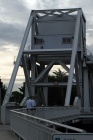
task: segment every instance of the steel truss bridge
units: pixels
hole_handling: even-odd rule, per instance
[[[11,104],[9,101],[17,73],[18,69],[20,66],[23,68],[25,79],[25,96],[20,104],[21,108],[24,104],[28,96],[33,95],[37,97],[37,104],[41,103],[46,107],[37,107],[36,110],[19,109],[11,111],[10,120],[10,125],[12,130],[19,135],[22,139],[27,140],[60,140],[64,139],[65,140],[86,140],[90,138],[92,140],[93,138],[92,134],[89,134],[84,130],[70,126],[69,125],[69,121],[74,123],[80,119],[87,118],[87,119],[92,118],[93,96],[93,57],[92,53],[87,50],[86,45],[86,21],[85,17],[81,8],[74,8],[72,9],[61,9],[39,10],[32,10],[30,15],[26,29],[23,38],[17,58],[15,62],[14,68],[5,97],[3,103],[1,110],[1,116],[2,122],[6,123],[7,110],[11,109]],[[54,86],[61,87],[66,87],[66,95],[64,101],[64,107],[48,107],[48,88],[51,87],[56,87]],[[51,82],[48,82],[48,76],[49,72],[54,65],[58,67],[59,64],[68,74],[68,82],[59,82],[55,83]],[[74,85],[76,88],[77,94],[75,93],[76,96],[72,108],[70,104],[72,87]],[[65,132],[63,133],[57,130],[58,127],[64,128]],[[73,135],[68,135],[69,131],[74,131]],[[30,44],[28,48],[28,43]],[[62,135],[65,133],[66,135]]]

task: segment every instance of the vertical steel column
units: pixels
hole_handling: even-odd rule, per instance
[[[30,80],[30,74],[29,74],[26,62],[26,59],[24,55],[22,57],[22,63],[24,71],[24,73],[26,80],[28,90],[29,96],[31,95],[31,91]]]
[[[90,107],[92,107],[92,100],[93,102],[92,93],[92,73],[90,71],[89,78],[89,87],[90,99]]]
[[[76,55],[75,69],[76,77],[77,92],[77,94],[80,98],[80,95],[81,97],[80,90],[79,77],[78,62],[78,59]]]
[[[58,61],[61,66],[67,71],[68,74],[70,69],[66,66],[66,64],[59,60],[60,61]],[[76,79],[76,77],[74,73],[73,72],[73,77],[75,81]]]
[[[43,87],[43,92],[45,100],[45,105],[48,106],[48,87]],[[47,76],[44,80],[44,82],[48,82],[48,78]]]
[[[25,97],[29,97],[29,91],[28,93],[27,83],[25,79]]]
[[[78,59],[76,55],[75,69],[76,79],[77,92],[77,95],[79,99],[78,106],[81,107],[81,94],[80,85],[79,76],[79,72]]]
[[[20,63],[22,56],[23,51],[27,40],[28,36],[31,26],[31,25],[33,21],[33,15],[30,14],[29,20],[24,34],[22,42],[20,48],[16,62],[12,73],[11,78],[9,83],[8,88],[6,92],[5,99],[4,97],[3,105],[4,105],[8,102],[11,95],[11,93],[13,86],[16,76],[18,69],[18,68],[20,65]]]
[[[84,75],[84,109],[85,111],[89,111],[90,109],[89,96],[89,84],[88,75],[88,71],[87,67],[84,67],[83,71]]]
[[[83,61],[79,60],[79,80],[80,86],[80,90],[81,96],[80,94],[81,98],[81,106],[83,106],[83,91],[82,87],[83,89],[82,84],[82,62]]]
[[[36,59],[34,55],[32,55],[31,58],[31,82],[32,84],[35,79],[36,69],[35,70],[36,64],[36,60],[34,59]],[[31,85],[31,93],[34,97],[35,95],[35,86],[33,85]]]
[[[73,47],[72,53],[70,67],[69,75],[68,80],[68,84],[66,94],[65,102],[65,106],[69,106],[70,102],[71,91],[72,87],[73,75],[74,68],[76,55],[77,51],[78,40],[79,34],[80,23],[80,19],[82,12],[82,11],[80,8],[78,11],[76,22],[75,32],[74,37],[73,44],[72,49]]]
[[[91,105],[93,108],[93,76],[92,74],[92,78],[91,85],[92,83],[91,87],[92,85],[91,90],[92,90],[91,97],[91,102],[92,100]]]

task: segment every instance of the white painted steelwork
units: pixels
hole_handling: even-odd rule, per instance
[[[84,16],[83,12],[81,8],[73,8],[71,9],[66,9],[34,10],[31,12],[29,20],[24,35],[19,52],[9,84],[3,103],[2,110],[6,107],[10,97],[18,69],[21,63],[21,68],[23,68],[26,81],[25,96],[21,104],[22,105],[28,96],[32,95],[36,95],[38,104],[43,104],[48,107],[47,95],[48,97],[48,86],[56,87],[54,86],[60,87],[67,86],[67,89],[65,98],[65,102],[64,106],[68,106],[63,108],[59,107],[60,108],[36,108],[36,110],[31,111],[26,109],[11,111],[11,128],[21,137],[26,140],[29,140],[31,136],[33,140],[51,140],[51,134],[56,132],[56,126],[64,127],[67,133],[68,129],[78,132],[84,132],[83,130],[65,125],[61,124],[60,123],[76,119],[80,116],[80,110],[74,107],[70,107],[71,94],[72,86],[76,86],[77,94],[75,93],[79,100],[80,101],[78,106],[84,107],[84,111],[88,113],[91,111],[90,107],[93,106],[93,96],[92,92],[93,86],[93,58],[92,54],[87,52],[86,45],[86,20]],[[49,72],[54,65],[60,65],[67,71],[68,75],[68,82],[54,82],[48,83],[48,76]],[[29,50],[25,48],[29,34],[30,30],[31,31],[29,44],[30,44]],[[49,126],[53,126],[53,128],[49,128]],[[4,118],[3,114],[1,118]],[[6,114],[4,109],[4,114]]]
[[[18,109],[15,111],[19,111],[23,113],[31,115],[45,119],[53,120],[58,121],[56,122],[63,121],[59,123],[65,122],[70,120],[79,118],[80,114],[80,108],[76,107],[36,107],[35,110],[31,111],[33,110],[29,110],[22,108],[24,109]]]
[[[80,106],[84,106],[89,107],[90,105],[88,99],[89,101],[89,93],[85,93],[89,91],[89,87],[85,85],[88,81],[88,77],[85,84],[85,76],[87,72],[83,68],[83,63],[81,62],[87,62],[84,60],[89,60],[88,57],[89,57],[86,50],[86,41],[85,43],[86,35],[86,21],[83,13],[81,8],[73,8],[71,9],[60,9],[38,10],[34,10],[32,11],[27,25],[19,52],[14,68],[10,81],[6,94],[4,99],[3,104],[4,105],[8,102],[10,97],[17,72],[19,65],[20,67],[20,61],[23,68],[26,81],[26,91],[25,95],[26,97],[30,95],[34,95],[38,94],[37,98],[38,102],[43,102],[46,106],[48,102],[44,97],[47,98],[48,91],[48,87],[51,86],[55,86],[55,84],[53,83],[49,83],[48,80],[48,74],[51,69],[53,65],[61,65],[69,74],[68,82],[66,83],[58,83],[57,86],[67,86],[66,96],[65,101],[65,106],[70,106],[71,92],[73,81],[74,80],[74,84],[77,88],[77,92],[80,102]],[[30,29],[31,31],[31,39],[29,43],[30,45],[29,49],[30,50],[26,49],[26,44]],[[39,93],[35,93],[37,87]],[[21,104],[25,102],[25,96]],[[71,65],[69,69],[67,65]],[[85,89],[87,90],[83,90],[83,87],[87,88]],[[40,99],[39,96],[43,95]],[[38,62],[39,66],[36,66]],[[75,72],[74,74],[74,70],[75,68]],[[85,73],[85,75],[82,74]],[[86,98],[87,100],[84,99]]]
[[[56,127],[60,127],[65,128],[66,133],[69,130],[74,131],[80,133],[86,132],[84,130],[70,126],[63,124],[62,124],[55,122],[45,119],[39,117],[33,116],[31,114],[29,115],[25,113],[22,113],[22,110],[12,110],[11,112],[10,125],[11,129],[22,138],[25,140],[31,140],[29,139],[36,140],[51,140],[53,132],[54,133],[56,133],[60,134],[62,133],[56,130]],[[32,112],[34,111],[36,110],[32,110]]]
[[[8,104],[9,98],[10,100],[11,93],[13,86],[16,76],[18,69],[19,68],[22,57],[23,52],[27,39],[30,29],[31,25],[33,21],[33,12],[30,16],[26,29],[24,35],[20,48],[17,59],[15,63],[14,69],[12,74],[11,77],[8,87],[4,100],[3,103],[4,106],[7,102]]]

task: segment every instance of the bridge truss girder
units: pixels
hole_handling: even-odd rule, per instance
[[[43,10],[35,10],[31,12],[30,16],[24,35],[20,48],[19,52],[14,68],[5,97],[3,102],[3,106],[4,105],[9,102],[9,98],[10,98],[13,86],[19,66],[20,66],[20,62],[22,62],[22,66],[23,68],[26,81],[26,85],[28,94],[29,95],[33,94],[34,96],[36,93],[36,87],[39,87],[39,93],[42,94],[42,100],[45,102],[44,98],[47,94],[49,85],[50,86],[67,86],[67,88],[65,100],[65,106],[69,106],[70,104],[72,85],[76,85],[77,87],[77,95],[79,98],[81,102],[80,106],[83,106],[90,107],[89,90],[89,71],[91,71],[88,64],[87,64],[89,61],[92,68],[92,61],[88,55],[87,56],[86,43],[86,21],[83,13],[81,9],[79,8],[75,8],[73,9],[65,9]],[[47,29],[43,30],[42,29],[45,23],[50,23],[51,28],[57,25],[57,23],[60,27],[60,23],[61,21],[63,24],[63,20],[67,24],[71,22],[75,27],[73,28],[74,32],[73,35],[69,34],[69,33],[65,35],[67,35],[73,37],[73,42],[71,47],[65,48],[57,48],[57,46],[53,48],[52,47],[55,46],[56,41],[53,45],[52,44],[50,49],[45,46],[49,47],[49,45],[43,46],[44,45],[38,46],[41,48],[35,48],[36,39],[37,39],[39,35],[39,41],[42,41],[41,37],[43,37],[43,43],[47,44],[46,40],[49,39],[47,36],[51,38],[50,40],[51,44],[53,43],[54,40],[52,40],[54,36],[56,36],[58,41],[60,36],[64,38],[64,34],[60,35],[60,34],[49,34],[53,31],[53,33],[60,32],[60,28],[59,26],[58,29],[54,28],[54,32],[53,29],[49,30],[48,25],[46,24]],[[66,83],[60,82],[62,83],[49,83],[47,78],[48,74],[51,69],[53,65],[60,65],[68,72],[69,72],[68,82]],[[26,44],[29,33],[30,29],[31,31],[31,47],[28,51],[24,49]],[[38,65],[35,63],[39,63],[40,66],[36,66]],[[46,35],[42,35],[42,33],[46,33]],[[69,69],[67,65],[71,65]],[[66,28],[64,24],[64,26],[62,29]],[[29,60],[29,64],[27,62],[28,58]],[[53,26],[51,26],[51,23],[53,23]],[[92,83],[91,83],[91,89],[92,87]],[[75,25],[72,23],[75,22]],[[29,68],[28,67],[27,65],[29,65]],[[41,27],[42,24],[42,28]]]

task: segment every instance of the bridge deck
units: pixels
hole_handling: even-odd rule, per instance
[[[93,119],[93,113],[91,112],[85,112],[81,109],[76,107],[38,107],[34,109],[36,110],[25,109],[27,108],[12,110],[11,109],[10,122],[10,128],[21,138],[25,140],[30,140],[31,137],[32,139],[33,140],[51,140],[52,136],[52,134],[57,134],[62,135],[64,132],[57,129],[55,128],[59,127],[63,129],[61,130],[65,130],[65,133],[69,133],[70,135],[70,130],[73,134],[74,135],[76,133],[82,135],[79,133],[86,134],[87,134],[86,130],[75,127],[61,123],[71,120],[75,121],[74,120],[79,118],[88,117],[89,119],[90,115]],[[15,136],[14,136],[12,132],[10,131],[9,126],[1,126],[0,128],[1,132],[0,134],[0,138],[2,138],[2,140],[14,140],[19,139]],[[92,137],[93,139],[93,136],[91,136]]]
[[[81,133],[85,132],[85,130],[70,126],[69,126],[65,124],[60,124],[63,122],[69,121],[70,120],[77,119],[80,115],[80,109],[76,107],[41,107],[43,108],[40,107],[36,108],[34,109],[36,110],[22,109],[11,110],[10,121],[10,126],[13,131],[23,139],[26,140],[30,140],[31,137],[32,139],[33,140],[51,140],[52,134],[61,134],[63,133],[56,129],[58,127],[64,128],[65,132],[69,132],[70,129],[73,132]]]
[[[10,129],[10,126],[8,125],[0,125],[0,140],[18,140],[18,137],[15,135],[13,133]]]

